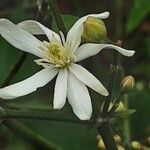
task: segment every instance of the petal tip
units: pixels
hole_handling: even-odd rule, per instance
[[[132,53],[132,57],[135,53],[135,52],[133,49]]]
[[[105,13],[107,18],[108,16],[109,18],[110,13],[111,12],[106,11]]]
[[[61,109],[63,106],[62,105],[54,104],[53,108],[56,109]]]
[[[132,57],[135,53],[135,51],[133,49],[132,51],[130,50],[128,54],[125,56],[130,57]]]
[[[77,117],[81,120],[90,120],[91,116],[92,115],[87,115],[85,116],[79,116]]]
[[[108,96],[109,94],[109,93],[106,89],[103,93],[104,96]]]

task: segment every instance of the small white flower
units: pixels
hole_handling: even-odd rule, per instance
[[[39,65],[43,65],[44,69],[23,81],[0,89],[0,98],[5,99],[12,99],[29,94],[37,90],[37,88],[42,87],[49,82],[58,74],[56,81],[55,87],[54,98],[54,109],[61,109],[64,105],[67,97],[69,102],[72,107],[75,114],[82,120],[86,120],[90,119],[92,113],[92,109],[91,100],[87,86],[94,90],[102,95],[107,96],[108,92],[101,82],[89,72],[85,68],[75,63],[94,55],[95,55],[99,52],[104,48],[116,49],[117,51],[126,56],[132,56],[134,53],[134,51],[129,51],[119,47],[109,44],[94,44],[90,43],[80,46],[81,40],[81,36],[83,32],[83,22],[90,16],[98,17],[102,19],[107,18],[109,15],[108,11],[100,14],[93,14],[85,16],[79,19],[73,26],[70,30],[67,35],[66,40],[61,32],[61,37],[56,33],[45,27],[38,22],[32,20],[24,21],[16,25],[6,19],[0,19],[0,32],[1,36],[7,40],[11,44],[15,47],[26,52],[33,54],[41,58],[34,61]],[[42,42],[40,41],[31,34],[37,35],[38,34],[45,34],[49,40]]]

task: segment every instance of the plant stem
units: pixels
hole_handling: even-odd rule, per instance
[[[3,124],[9,128],[7,129],[9,129],[21,137],[25,140],[29,142],[33,145],[38,149],[51,150],[62,150],[56,145],[54,145],[54,144],[47,141],[39,135],[31,130],[30,129],[19,122],[11,119],[11,120],[8,119],[4,121]]]
[[[118,64],[118,54],[117,52],[113,52],[113,58],[112,65],[110,65],[110,72],[108,84],[108,88],[107,89],[109,93],[109,94],[110,95],[105,98],[103,108],[101,113],[100,118],[102,118],[101,120],[106,119],[104,118],[110,118],[111,116],[111,114],[109,112],[109,107],[111,100],[113,92],[113,89],[116,82],[115,78],[116,78],[118,70],[117,68]],[[114,140],[112,130],[109,122],[110,120],[108,119],[106,122],[100,123],[98,127],[98,131],[102,138],[104,142],[106,149],[107,150],[118,150],[117,146]]]
[[[106,150],[118,150],[118,149],[114,140],[112,130],[110,126],[109,122],[105,122],[103,123],[102,123],[98,129],[99,132],[102,138],[106,148]]]
[[[109,78],[108,85],[107,89],[109,93],[109,96],[106,97],[104,101],[104,106],[103,107],[102,114],[103,116],[107,115],[109,107],[110,104],[113,91],[113,89],[115,82],[115,77],[117,73],[118,58],[118,53],[117,52],[113,52],[113,61],[111,66],[110,64],[110,73]]]
[[[15,76],[19,70],[20,68],[23,64],[27,56],[27,53],[23,52],[22,51],[16,62],[11,69],[8,75],[2,85],[2,87],[7,86],[12,80]]]
[[[49,5],[54,16],[57,26],[60,32],[61,30],[66,37],[67,33],[62,17],[62,16],[60,12],[57,4],[57,0],[49,0]]]
[[[112,65],[110,67],[110,72],[108,84],[108,89],[107,87],[109,94],[109,96],[105,98],[103,107],[101,116],[102,118],[109,117],[110,117],[111,112],[109,112],[109,108],[113,93],[114,86],[116,85],[116,81],[117,81],[116,79],[118,75],[118,71],[119,61],[118,62],[119,54],[117,52],[113,52],[113,58]],[[116,150],[118,149],[113,137],[112,130],[111,132],[111,127],[109,123],[109,121],[107,121],[107,122],[99,126],[98,130],[100,134],[101,135],[104,142],[105,146],[107,150]]]
[[[113,59],[112,66],[109,66],[113,68],[110,69],[110,73],[108,85],[109,96],[107,97],[106,98],[104,102],[104,107],[103,105],[102,113],[101,115],[102,119],[106,117],[110,117],[108,111],[111,100],[112,95],[113,91],[113,89],[115,82],[115,78],[117,71],[118,54],[119,53],[114,52],[113,55]],[[111,127],[109,123],[109,120],[101,124],[100,125],[98,128],[99,133],[101,136],[104,142],[106,149],[107,150],[118,150],[118,149],[114,140],[112,130],[111,132]]]
[[[131,139],[130,128],[131,130],[130,125],[130,120],[131,119],[127,118],[124,120],[123,127],[123,133],[124,143],[126,150],[130,150],[131,148]],[[128,96],[126,95],[124,95],[124,103],[126,108],[128,109]]]
[[[60,110],[40,109],[30,109],[24,108],[26,109],[16,109],[18,110],[10,109],[3,109],[1,114],[3,115],[1,117],[4,119],[8,118],[25,119],[32,119],[45,120],[56,121],[67,122],[74,123],[85,124],[87,125],[93,123],[93,121],[91,120],[82,121],[77,118],[73,118],[72,116],[62,115],[62,112]]]

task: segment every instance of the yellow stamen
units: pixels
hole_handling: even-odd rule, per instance
[[[53,39],[53,41],[52,39],[50,43],[49,43],[45,41],[43,42],[44,46],[45,47],[41,47],[41,49],[44,55],[44,59],[48,60],[51,63],[55,65],[55,67],[67,67],[71,62],[71,57],[69,53],[68,49],[65,48],[60,42],[55,39]]]

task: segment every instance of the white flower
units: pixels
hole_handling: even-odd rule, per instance
[[[79,19],[73,26],[70,30],[67,35],[66,40],[61,32],[61,37],[56,33],[45,27],[38,22],[32,20],[24,21],[16,25],[6,19],[0,19],[0,32],[1,36],[7,40],[11,44],[15,47],[21,50],[35,55],[39,57],[40,59],[34,61],[39,65],[41,65],[45,68],[40,71],[27,79],[20,82],[0,89],[0,98],[5,99],[12,99],[29,94],[37,90],[37,88],[42,87],[49,82],[58,74],[56,81],[55,87],[54,98],[54,109],[61,109],[64,105],[67,97],[69,102],[72,107],[75,114],[82,120],[86,120],[90,119],[92,113],[92,109],[91,100],[87,86],[94,90],[102,95],[107,96],[108,92],[101,82],[89,72],[84,68],[76,63],[91,56],[95,55],[99,52],[104,48],[116,49],[117,51],[126,56],[132,56],[134,53],[134,51],[129,51],[119,47],[109,44],[91,44],[93,43],[84,44],[80,46],[81,40],[81,36],[83,32],[83,23],[87,18],[89,16],[94,16],[103,19],[108,17],[110,13],[106,12],[105,13],[88,15]],[[49,40],[42,42],[40,41],[31,34],[37,35],[38,34],[45,34]]]

